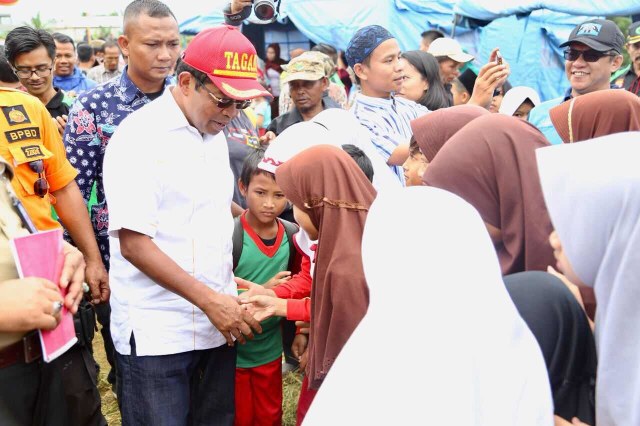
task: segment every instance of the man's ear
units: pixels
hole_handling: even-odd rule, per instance
[[[611,64],[611,71],[612,73],[618,70],[621,66],[623,62],[623,58],[624,59],[622,55],[618,55],[616,56],[615,56]]]
[[[128,37],[123,34],[118,37],[117,41],[123,56],[129,57],[129,54],[128,46],[129,42]]]
[[[322,87],[323,91],[326,91],[328,89],[329,85],[329,81],[327,77],[323,77],[322,80]]]
[[[367,80],[367,76],[366,71],[364,65],[360,63],[356,63],[353,67],[353,70],[356,75],[361,81],[365,81]]]
[[[190,87],[193,81],[195,85],[195,79],[188,71],[182,71],[177,77],[177,86],[181,91],[184,95],[188,96]]]

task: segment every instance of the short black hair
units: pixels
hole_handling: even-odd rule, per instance
[[[75,51],[75,43],[73,39],[69,36],[58,32],[56,32],[52,34],[53,39],[57,42],[61,44],[65,44],[70,43],[73,47]]]
[[[259,175],[263,175],[268,176],[275,181],[275,175],[267,171],[260,169],[258,166],[264,157],[265,152],[265,148],[257,148],[248,154],[245,158],[242,169],[239,179],[242,184],[247,189],[253,177]]]
[[[371,161],[367,155],[359,148],[354,145],[350,144],[345,144],[341,147],[346,153],[350,155],[371,183],[373,180],[374,172],[373,167]]]
[[[199,83],[204,84],[211,81],[207,75],[207,74],[203,72],[196,69],[180,59],[179,58],[175,70],[175,77],[179,76],[183,72],[187,72],[191,74]]]
[[[92,56],[93,56],[94,52],[93,48],[87,43],[83,42],[77,44],[77,54],[79,61],[83,62],[87,62],[90,61]]]
[[[126,33],[127,22],[136,18],[143,14],[153,18],[173,17],[177,21],[176,17],[168,6],[160,1],[156,0],[134,0],[125,8],[123,20],[123,27]]]
[[[54,40],[51,34],[46,31],[41,29],[37,29],[27,26],[21,26],[15,28],[8,33],[5,40],[5,55],[10,64],[14,65],[16,57],[21,54],[30,52],[40,47],[45,47],[48,55],[52,61],[55,59],[56,47]]]
[[[421,153],[421,151],[417,142],[417,141],[413,135],[412,135],[410,139],[409,150],[409,154],[410,156],[414,156]]]
[[[102,44],[100,48],[100,51],[104,52],[106,48],[111,48],[116,47],[120,52],[120,48],[118,44],[118,43],[112,40],[109,40]],[[96,50],[97,52],[97,48],[93,50]]]
[[[3,46],[0,46],[0,82],[11,83],[15,83],[19,82],[19,80],[5,56],[5,50]]]
[[[444,35],[441,31],[437,30],[429,30],[422,32],[421,35],[422,38],[432,42],[433,41],[439,38],[443,38],[445,36]]]

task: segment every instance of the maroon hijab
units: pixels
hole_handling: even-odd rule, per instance
[[[424,154],[428,162],[432,162],[438,152],[448,139],[470,122],[475,119],[481,116],[491,114],[487,110],[478,106],[470,105],[459,105],[447,108],[443,108],[422,116],[410,122],[414,138],[420,147],[420,151]]]
[[[476,208],[485,222],[501,230],[502,241],[495,244],[503,275],[529,270],[546,270],[547,266],[555,264],[553,253],[548,241],[552,227],[542,194],[535,155],[535,149],[550,145],[543,135],[532,125],[520,119],[500,114],[489,114],[474,120],[450,138],[427,168],[423,176],[424,184],[447,190],[462,197]]]
[[[640,97],[625,90],[614,89],[612,90],[603,90],[585,94],[567,101],[551,109],[549,113],[554,126],[564,143],[578,142],[616,133],[640,130]]]
[[[361,251],[362,234],[368,210],[376,195],[374,188],[355,162],[348,154],[335,146],[319,145],[301,152],[276,169],[276,181],[289,200],[308,215],[319,233],[311,295],[311,327],[307,373],[311,389],[318,389],[327,373],[344,345],[366,313],[369,301],[369,294],[363,271]]]

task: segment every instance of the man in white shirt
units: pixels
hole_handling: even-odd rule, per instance
[[[109,206],[112,298],[111,330],[117,354],[118,397],[124,425],[183,424],[232,425],[234,420],[235,341],[253,337],[252,330],[261,331],[259,323],[236,301],[237,290],[232,271],[232,230],[231,202],[233,191],[233,180],[223,128],[253,98],[270,94],[256,82],[256,52],[251,43],[235,27],[221,26],[200,32],[191,42],[176,69],[177,83],[156,100],[128,116],[119,126],[107,147],[104,162],[104,185]]]

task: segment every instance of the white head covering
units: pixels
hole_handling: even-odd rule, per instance
[[[596,423],[600,425],[640,425],[640,335],[638,329],[640,322],[640,168],[637,163],[640,153],[640,131],[610,135],[577,144],[558,145],[537,150],[537,156],[541,183],[549,213],[566,255],[578,277],[586,284],[594,287],[597,303],[596,324],[596,343],[598,351],[598,365],[596,389]]]
[[[504,95],[503,100],[499,109],[499,113],[512,116],[524,101],[528,99],[536,106],[541,102],[539,96],[535,90],[526,86],[516,86],[511,89]]]
[[[331,108],[323,111],[314,117],[313,121],[328,129],[331,135],[330,138],[338,140],[343,144],[351,144],[357,147],[363,151],[371,161],[374,170],[373,185],[377,192],[389,187],[397,188],[402,187],[397,177],[392,171],[371,141],[370,134],[360,123],[356,117],[349,111],[337,108]]]
[[[315,398],[305,420],[305,425],[349,424],[504,425],[552,425],[553,409],[548,375],[540,348],[514,306],[504,286],[496,253],[481,218],[472,206],[453,194],[431,187],[410,187],[379,193],[370,210],[363,235],[363,265],[370,292],[370,305],[367,313],[339,355]],[[408,344],[414,367],[402,372],[393,368],[398,346]],[[394,226],[389,229],[389,220],[393,218]],[[390,245],[402,250],[389,250]]]

